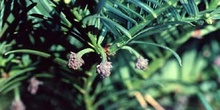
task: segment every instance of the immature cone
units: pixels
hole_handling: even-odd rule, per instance
[[[202,38],[201,34],[201,30],[199,29],[194,31],[193,31],[191,36],[194,38],[201,39]]]
[[[73,69],[76,70],[80,68],[84,63],[83,59],[77,56],[77,54],[73,52],[70,52],[69,60],[68,63],[68,67]]]
[[[96,69],[97,67],[97,73],[102,77],[100,78],[105,78],[109,76],[111,74],[111,70],[112,66],[111,62],[106,62],[108,61],[104,62],[103,62],[98,65],[97,65]]]
[[[137,60],[137,61],[135,65],[136,68],[141,70],[145,70],[147,68],[148,64],[148,59],[144,59],[143,57],[139,57]]]
[[[15,100],[12,102],[12,106],[11,104],[10,110],[25,110],[26,108],[22,101],[20,100]]]
[[[43,82],[36,79],[36,77],[32,77],[29,81],[28,91],[32,94],[36,94],[38,90],[40,84],[41,86],[43,84]]]

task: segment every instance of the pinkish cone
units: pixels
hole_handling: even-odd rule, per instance
[[[145,70],[147,68],[148,64],[148,59],[144,59],[143,57],[139,57],[137,60],[137,61],[135,65],[136,68],[141,70]]]
[[[20,100],[15,100],[12,102],[12,106],[11,104],[10,110],[25,110],[26,108],[22,101]]]
[[[37,92],[40,84],[41,86],[43,84],[43,82],[36,79],[36,77],[32,77],[29,81],[28,91],[32,94],[35,95]]]
[[[104,62],[103,62],[98,65],[97,65],[96,69],[97,67],[97,73],[102,77],[100,78],[105,78],[109,76],[111,74],[111,70],[112,66],[111,62],[106,62],[108,61]]]
[[[76,53],[72,52],[70,52],[70,54],[68,62],[68,67],[73,69],[76,70],[80,68],[84,63],[83,59],[78,57]]]

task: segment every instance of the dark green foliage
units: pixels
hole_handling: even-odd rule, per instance
[[[102,109],[112,110],[119,109],[157,109],[161,107],[165,109],[175,109],[179,108],[186,109],[205,109],[210,110],[218,109],[220,96],[219,84],[220,72],[219,68],[220,64],[217,59],[220,51],[218,33],[220,26],[219,18],[220,14],[219,0],[110,0],[8,0],[1,0],[0,31],[0,103],[0,110],[9,109],[13,100],[17,100],[22,101],[28,110],[44,110],[53,109],[58,110],[81,109],[93,110]],[[37,94],[31,94],[29,89],[30,85],[30,79],[35,76],[37,80],[42,81],[44,85],[37,85],[38,89]],[[148,64],[147,69],[139,70],[135,67],[137,58],[146,58],[144,65]],[[80,63],[74,59],[80,60],[83,65],[76,68],[71,69],[69,65],[74,65]],[[74,53],[74,58],[70,58],[70,52]],[[109,62],[107,65],[99,65]],[[156,106],[152,103],[160,103]]]

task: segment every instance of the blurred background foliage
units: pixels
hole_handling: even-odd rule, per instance
[[[220,4],[218,0],[88,0],[1,0],[0,15],[0,79],[0,110],[9,110],[13,100],[21,100],[25,105],[27,110],[63,110],[78,109],[95,110],[100,109],[113,110],[117,109],[121,110],[128,109],[187,110],[218,110],[220,107],[220,91],[219,87],[220,79],[220,38],[218,38],[220,25]],[[92,48],[96,52],[83,55],[85,63],[79,70],[72,70],[67,67],[67,63],[70,51],[77,52],[86,48]],[[105,51],[113,66],[110,77],[102,79],[96,72],[96,66],[103,58],[103,51]],[[135,62],[138,55],[131,53],[136,51],[142,56],[149,60],[149,64],[146,70],[139,70],[135,68]],[[31,94],[28,89],[32,76],[43,82],[36,94]],[[127,50],[124,46],[132,47]]]

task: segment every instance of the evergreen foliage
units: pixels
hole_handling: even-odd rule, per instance
[[[201,109],[214,110],[219,108],[220,96],[219,82],[220,76],[220,60],[219,62],[220,45],[218,36],[220,27],[220,4],[218,0],[88,0],[1,0],[0,9],[0,96],[0,110],[5,110],[9,109],[14,110],[61,110],[82,109],[91,110],[104,109],[108,110],[123,109],[155,109],[159,110],[170,109],[174,110],[183,109]]]

